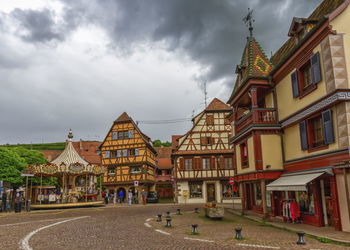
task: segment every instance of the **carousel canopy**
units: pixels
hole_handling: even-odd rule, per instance
[[[28,166],[28,169],[34,172],[34,174],[41,174],[53,176],[63,174],[69,174],[78,175],[83,174],[94,175],[98,175],[103,174],[104,170],[102,166],[100,165],[91,164],[84,160],[74,148],[72,142],[73,135],[70,129],[68,136],[68,140],[64,151],[55,159],[49,163],[32,165]]]

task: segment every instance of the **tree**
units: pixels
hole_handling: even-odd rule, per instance
[[[0,180],[10,183],[13,188],[17,188],[21,186],[23,183],[24,178],[22,177],[21,176],[21,172],[26,166],[27,165],[24,159],[22,158],[15,152],[6,148],[0,148]]]
[[[170,147],[173,145],[169,142],[168,141],[164,142],[161,142],[158,138],[158,140],[153,141],[153,146],[156,147],[163,147],[161,146],[166,147]]]

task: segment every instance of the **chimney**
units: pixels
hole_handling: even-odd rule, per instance
[[[80,139],[79,144],[79,149],[82,150],[83,150],[83,146],[82,139]]]

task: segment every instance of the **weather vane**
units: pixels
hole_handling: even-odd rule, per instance
[[[253,10],[250,10],[250,8],[248,8],[248,14],[242,19],[244,23],[245,23],[248,28],[249,26],[250,36],[251,37],[253,37],[253,22],[255,22],[255,20],[253,18]]]

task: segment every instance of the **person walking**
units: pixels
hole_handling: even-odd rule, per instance
[[[129,190],[128,195],[128,205],[131,206],[132,202],[133,195],[131,190]]]
[[[142,199],[143,206],[144,205],[146,205],[146,199],[147,193],[143,188],[141,193]]]
[[[113,196],[113,203],[116,204],[117,200],[117,193],[118,192],[114,191]]]
[[[119,194],[119,202],[122,203],[123,199],[123,191],[124,190],[120,189]]]

